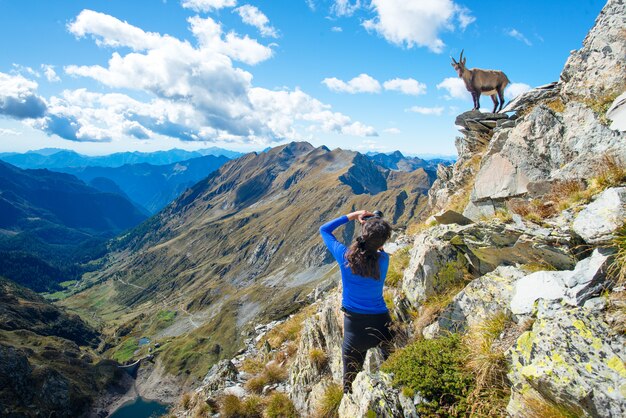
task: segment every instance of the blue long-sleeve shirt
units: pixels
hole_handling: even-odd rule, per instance
[[[347,261],[346,257],[347,247],[336,239],[332,232],[340,226],[349,222],[348,217],[345,215],[327,223],[320,227],[320,233],[326,246],[340,266],[343,286],[342,301],[343,307],[349,311],[357,313],[370,314],[384,313],[388,311],[383,298],[383,288],[389,264],[389,255],[383,251],[379,252],[379,257],[380,279],[378,280],[353,274]]]

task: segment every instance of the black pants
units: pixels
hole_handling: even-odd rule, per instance
[[[385,360],[389,354],[389,349],[391,345],[392,333],[389,328],[391,324],[391,319],[388,312],[380,314],[362,314],[351,312],[342,307],[344,314],[344,338],[342,347],[343,367],[343,389],[344,393],[348,393],[352,391],[352,383],[358,373],[362,369],[366,354],[368,349],[380,346],[382,350]]]

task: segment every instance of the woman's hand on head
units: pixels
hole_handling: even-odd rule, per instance
[[[352,221],[352,220],[358,220],[362,225],[365,221],[363,218],[375,215],[373,213],[365,210],[360,210],[351,213],[347,215],[348,219]]]

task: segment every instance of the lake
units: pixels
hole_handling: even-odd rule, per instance
[[[165,414],[168,410],[168,406],[157,402],[141,398],[137,398],[131,402],[125,404],[114,412],[109,418],[144,418],[159,417]]]

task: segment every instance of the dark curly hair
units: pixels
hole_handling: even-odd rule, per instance
[[[378,280],[380,279],[380,271],[378,263],[378,259],[379,255],[378,250],[391,237],[392,228],[390,224],[381,218],[369,218],[362,226],[362,233],[350,247],[346,255],[347,260],[353,274]]]

